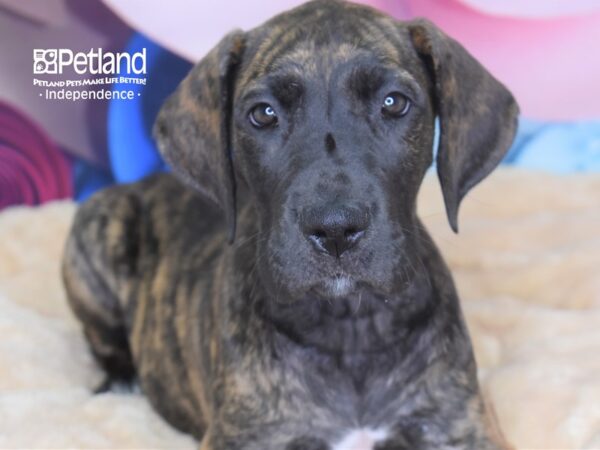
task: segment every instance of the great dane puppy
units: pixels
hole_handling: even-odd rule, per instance
[[[370,8],[333,0],[317,0],[277,16],[254,30],[230,32],[192,71],[165,103],[154,126],[160,151],[178,176],[158,175],[134,184],[109,188],[80,207],[65,252],[63,274],[68,296],[94,354],[111,379],[136,379],[156,410],[173,426],[195,435],[203,450],[468,449],[497,449],[505,446],[482,402],[472,349],[451,275],[416,213],[415,199],[424,174],[432,162],[435,116],[439,117],[441,132],[436,162],[450,225],[456,231],[459,203],[468,191],[496,167],[514,138],[518,108],[511,94],[456,42],[427,21],[398,22]]]

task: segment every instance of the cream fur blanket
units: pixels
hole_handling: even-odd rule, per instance
[[[421,192],[420,212],[454,272],[478,359],[482,384],[509,441],[521,449],[600,449],[600,176],[555,176],[502,169],[473,191],[464,202],[460,216],[461,234],[454,236],[447,225],[436,180],[430,175]],[[68,309],[59,277],[59,262],[63,243],[76,206],[70,203],[57,203],[34,209],[16,208],[0,213],[0,448],[195,448],[194,440],[173,430],[156,415],[142,396],[129,393],[111,393],[93,396],[90,390],[103,378],[87,350],[78,325]]]

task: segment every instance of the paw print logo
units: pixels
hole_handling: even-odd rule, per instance
[[[33,49],[33,74],[56,74],[58,71],[58,66],[57,62],[58,58],[58,53],[56,49]]]

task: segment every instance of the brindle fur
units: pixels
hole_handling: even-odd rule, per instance
[[[458,206],[465,193],[496,166],[513,140],[517,107],[512,96],[457,44],[426,21],[400,23],[369,8],[336,1],[315,1],[283,14],[250,31],[229,33],[193,70],[164,106],[154,127],[161,151],[184,182],[169,174],[156,175],[135,184],[113,187],[94,196],[79,209],[66,248],[62,273],[71,306],[81,322],[94,355],[112,379],[138,380],[145,395],[166,421],[200,439],[202,450],[329,450],[350,430],[358,428],[388,429],[388,436],[375,450],[424,449],[497,449],[505,446],[485,408],[479,391],[474,357],[450,273],[415,213],[416,192],[431,160],[434,116],[440,116],[441,140],[437,163],[450,223],[455,230]],[[297,229],[298,207],[330,198],[358,201],[371,217],[371,229],[358,246],[338,261],[315,254]],[[378,64],[390,67],[413,82],[415,102],[413,115],[382,125],[365,112],[379,78]],[[246,95],[266,86],[281,107],[280,128],[268,135],[247,126]],[[332,299],[316,287],[342,266],[360,282],[346,295]]]

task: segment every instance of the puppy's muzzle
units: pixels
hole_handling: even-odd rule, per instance
[[[300,227],[303,233],[316,251],[327,254],[339,259],[343,253],[356,246],[366,233],[369,226],[370,220],[368,212],[359,208],[337,204],[306,208],[301,215]]]

